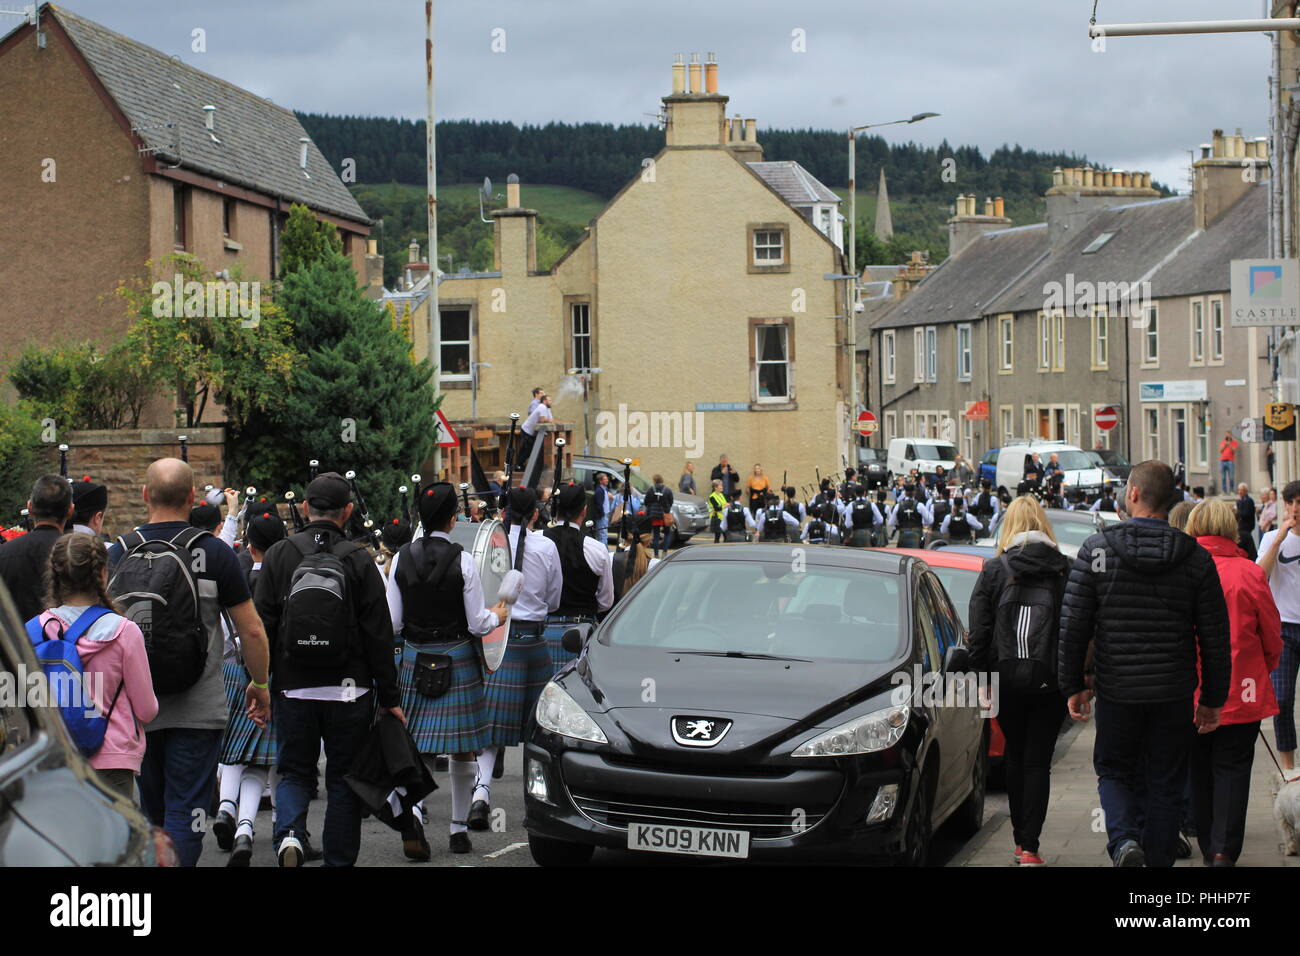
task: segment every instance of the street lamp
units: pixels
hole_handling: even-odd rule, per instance
[[[479,362],[473,362],[471,365],[471,387],[472,405],[471,418],[477,423],[477,406],[478,368],[492,368],[491,363]]]
[[[588,394],[588,387],[591,376],[602,372],[601,368],[575,368],[568,368],[567,374],[580,376],[583,386],[584,448],[583,452],[584,456],[590,456],[590,428]]]
[[[846,315],[848,319],[847,343],[850,356],[850,391],[851,399],[849,404],[850,434],[850,449],[856,447],[856,439],[852,437],[853,424],[859,408],[856,355],[856,319],[858,299],[858,271],[856,267],[856,139],[859,134],[869,129],[893,125],[911,124],[940,115],[932,112],[923,112],[914,115],[909,119],[853,127],[848,130],[848,146],[849,236],[848,271],[853,277],[849,284],[846,305]]]

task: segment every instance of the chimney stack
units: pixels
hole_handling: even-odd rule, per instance
[[[726,106],[729,99],[717,92],[718,63],[715,53],[709,52],[707,64],[700,64],[700,53],[691,53],[689,63],[683,63],[683,54],[676,54],[673,66],[673,91],[663,98],[666,147],[728,146],[756,153],[760,152],[756,141],[745,143],[742,122],[738,116],[734,123],[727,120]]]
[[[370,237],[367,241],[367,249],[364,262],[366,283],[368,288],[377,289],[382,287],[384,258],[378,251],[378,241]]]
[[[948,220],[949,240],[949,256],[954,256],[971,243],[986,233],[1005,229],[1011,225],[1011,221],[1003,215],[1000,207],[1002,203],[1001,199],[986,198],[983,215],[977,214],[978,200],[975,194],[966,195],[962,194],[957,197],[955,207],[955,215]]]
[[[1193,196],[1195,212],[1195,227],[1199,229],[1209,228],[1257,182],[1267,181],[1270,172],[1267,137],[1258,137],[1247,140],[1239,128],[1234,135],[1225,135],[1222,130],[1214,130],[1211,143],[1200,147],[1201,157],[1193,162]]]
[[[1050,247],[1055,250],[1072,237],[1078,229],[1100,209],[1155,198],[1159,195],[1150,185],[1150,173],[1114,169],[1096,169],[1089,166],[1053,170],[1052,185],[1046,193],[1049,236]]]

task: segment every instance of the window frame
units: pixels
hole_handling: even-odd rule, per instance
[[[1037,369],[1041,374],[1051,371],[1051,328],[1049,315],[1046,311],[1038,313]]]
[[[1096,306],[1092,312],[1091,360],[1091,371],[1103,371],[1109,369],[1109,317],[1107,308],[1103,306]]]
[[[956,327],[955,339],[957,362],[957,380],[964,382],[972,381],[973,371],[973,326],[969,323],[959,323]]]
[[[189,251],[191,230],[189,221],[191,216],[192,206],[192,193],[189,186],[181,183],[173,183],[173,249],[183,251]]]
[[[770,317],[750,317],[748,321],[749,330],[750,388],[750,410],[789,410],[797,407],[796,398],[795,324],[793,315]],[[758,349],[759,329],[774,326],[784,329],[783,336],[785,357],[781,363],[760,361]],[[784,364],[786,376],[786,393],[779,396],[759,396],[760,365]]]
[[[1145,325],[1140,329],[1142,337],[1139,368],[1159,368],[1159,318],[1160,320],[1158,305],[1153,303],[1146,307]],[[1151,348],[1154,344],[1154,356]]]
[[[747,243],[745,251],[747,271],[751,274],[769,274],[790,273],[792,266],[792,258],[790,246],[791,232],[789,222],[750,222],[747,227]],[[781,260],[777,262],[770,260],[760,260],[757,256],[758,247],[757,238],[759,233],[776,233],[780,235]],[[772,248],[765,245],[764,248]]]
[[[1014,315],[1003,315],[998,318],[999,326],[999,374],[1014,374],[1014,354],[1015,320]]]
[[[914,384],[926,382],[925,374],[926,370],[925,357],[925,329],[922,325],[914,328],[913,338],[914,348]]]
[[[436,358],[440,366],[439,379],[441,383],[454,388],[472,388],[474,364],[477,360],[476,336],[477,328],[476,314],[477,300],[442,300],[436,303],[436,312],[438,319],[438,344],[440,352]],[[453,345],[468,344],[468,359],[469,369],[466,373],[449,372],[442,366],[443,358],[442,350],[446,348],[449,343]],[[467,328],[468,340],[458,339],[447,339],[443,337],[443,312],[463,312],[468,314]]]
[[[1161,460],[1160,445],[1161,408],[1157,405],[1142,405],[1143,415],[1143,445],[1149,459]]]
[[[1063,310],[1057,310],[1052,313],[1052,362],[1051,371],[1056,372],[1065,372],[1065,314]]]
[[[895,384],[897,369],[897,352],[896,335],[894,330],[884,330],[881,337],[882,371],[882,383],[887,384]]]
[[[884,443],[886,449],[895,437],[898,437],[897,426],[897,412],[893,410],[885,412],[883,417]]]
[[[1010,404],[999,406],[999,425],[1001,432],[999,447],[1003,446],[1010,440],[1015,437],[1014,414],[1015,406]]]
[[[592,304],[588,298],[566,298],[569,319],[568,326],[568,364],[566,368],[576,368],[583,372],[589,373],[592,368],[598,367],[595,354],[595,331],[592,319]],[[580,308],[586,310],[586,333],[581,335],[576,330],[577,313]],[[587,363],[584,365],[578,361],[579,338],[586,338]]]
[[[1209,347],[1206,361],[1206,365],[1219,366],[1225,365],[1225,339],[1226,333],[1224,316],[1225,312],[1222,296],[1209,299],[1210,322],[1208,324],[1208,331]]]
[[[1203,299],[1193,299],[1189,305],[1189,366],[1201,366],[1205,365],[1206,349],[1206,327],[1205,304]]]
[[[925,342],[926,382],[931,383],[937,382],[937,375],[938,365],[937,358],[938,348],[937,341],[938,335],[936,326],[925,326]]]

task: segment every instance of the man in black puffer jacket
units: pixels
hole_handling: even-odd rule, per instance
[[[1130,519],[1084,541],[1069,576],[1062,613],[1057,677],[1074,720],[1087,720],[1092,692],[1086,688],[1084,669],[1090,643],[1095,663],[1094,688],[1099,701],[1094,761],[1109,840],[1107,848],[1116,866],[1173,866],[1194,721],[1201,734],[1215,730],[1231,678],[1230,630],[1226,606],[1214,560],[1192,539],[1169,526],[1165,520],[1174,485],[1172,469],[1159,461],[1146,461],[1133,468],[1125,494]],[[1198,683],[1199,652],[1201,701],[1193,713],[1193,696]],[[1144,771],[1146,795],[1144,808],[1141,796]]]

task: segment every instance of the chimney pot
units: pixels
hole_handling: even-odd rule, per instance
[[[370,238],[372,239],[367,239],[367,254],[372,256],[377,254],[378,248],[378,243],[376,239]]]
[[[1083,167],[1083,181],[1082,185],[1086,187],[1095,187],[1095,170],[1090,167]]]
[[[1269,157],[1269,142],[1268,137],[1262,136],[1256,138],[1256,154],[1259,159],[1266,159]]]
[[[1003,197],[999,196],[994,199],[994,214],[1000,218],[1005,218],[1005,206]]]
[[[990,217],[994,216],[994,204],[992,198],[986,196],[984,207],[984,214],[986,217]]]
[[[420,260],[419,251],[420,253],[420,246],[417,240],[412,240],[408,247],[408,263],[418,263]]]
[[[217,107],[210,104],[203,107],[205,114],[205,128],[210,131],[214,130],[215,114]]]
[[[672,90],[673,94],[680,94],[685,92],[685,85],[686,81],[684,57],[683,53],[675,53],[672,71]]]
[[[517,174],[511,173],[507,178],[507,205],[512,208],[519,208],[521,205],[520,192],[520,182]]]
[[[694,52],[690,54],[689,68],[689,88],[688,92],[695,94],[701,93],[703,89],[701,79],[701,66],[698,52]]]
[[[1052,173],[1053,186],[1060,186],[1064,184],[1064,171],[1059,167],[1055,167]]]
[[[756,128],[756,119],[752,118],[747,118],[744,122],[744,142],[751,143],[757,143]]]
[[[307,137],[299,137],[300,149],[300,168],[306,170],[307,166],[308,152],[308,147],[311,140]]]
[[[705,92],[709,94],[716,94],[718,90],[718,66],[715,53],[711,52],[706,54],[705,73]]]

